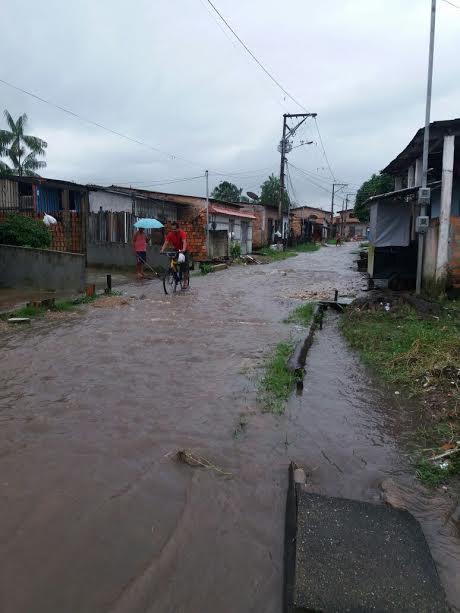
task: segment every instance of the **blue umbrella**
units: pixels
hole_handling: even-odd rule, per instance
[[[159,229],[164,227],[164,226],[159,220],[152,218],[140,218],[134,225],[135,228],[152,229]]]

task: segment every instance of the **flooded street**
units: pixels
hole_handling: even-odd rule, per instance
[[[282,321],[299,302],[293,295],[315,292],[357,294],[365,283],[352,266],[354,244],[337,249],[330,247],[270,265],[238,267],[203,277],[192,277],[190,292],[165,297],[159,280],[125,287],[125,294],[135,296],[128,304],[104,308],[88,307],[78,315],[54,322],[45,320],[2,338],[0,402],[0,612],[5,613],[143,613],[280,612],[282,599],[284,518],[288,463],[292,460],[305,467],[312,491],[370,501],[380,501],[382,480],[388,499],[406,505],[422,523],[451,605],[460,612],[460,549],[457,502],[445,496],[433,505],[413,481],[408,460],[397,443],[410,424],[400,416],[406,399],[378,388],[339,336],[335,314],[328,313],[308,355],[303,395],[292,397],[283,416],[262,413],[257,403],[257,380],[263,358],[278,341],[298,337],[300,330]],[[192,449],[232,476],[179,463],[173,458],[178,449]]]

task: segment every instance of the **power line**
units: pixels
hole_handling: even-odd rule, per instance
[[[290,163],[288,163],[288,166],[290,166],[301,173],[302,173],[304,180],[305,180],[319,189],[329,194],[332,194],[332,191],[328,189],[322,185],[318,183],[317,183],[310,177],[300,169],[294,166]]]
[[[209,4],[232,33],[238,41],[257,64],[279,89],[296,104],[306,112],[308,112],[305,107],[292,96],[280,83],[265,67],[261,62],[247,46],[228,22],[219,11],[216,7],[210,0],[206,0]]]
[[[0,78],[0,82],[7,86],[31,97],[43,103],[53,107],[67,114],[84,122],[99,128],[119,137],[148,148],[160,154],[170,158],[171,160],[178,159],[195,166],[201,167],[201,165],[176,154],[164,151],[143,141],[124,134],[106,126],[100,123],[84,117],[73,111],[49,101],[34,93],[24,89]]]
[[[327,164],[329,171],[334,182],[337,181],[333,172],[327,156],[323,142],[319,128],[316,117],[314,117],[314,119],[317,131],[324,158]]]
[[[442,0],[451,6],[460,10],[460,6],[454,3],[449,0]]]
[[[157,182],[141,183],[135,181],[131,182],[115,183],[119,186],[147,187],[154,187],[173,184],[178,183],[200,179],[205,177],[205,175],[199,175],[192,177],[187,177],[165,181],[161,180]]]

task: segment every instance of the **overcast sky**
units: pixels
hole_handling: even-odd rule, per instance
[[[29,132],[48,141],[46,176],[82,182],[155,185],[157,190],[205,195],[204,178],[169,184],[169,180],[198,176],[210,168],[210,187],[227,178],[246,190],[256,191],[270,172],[279,173],[279,145],[283,113],[303,111],[275,86],[234,39],[205,0],[23,0],[19,2],[2,2],[1,78],[88,118],[178,157],[172,157],[116,136],[0,84],[1,106],[16,116],[26,111],[29,117]],[[318,124],[335,178],[350,183],[350,192],[394,158],[423,123],[431,0],[250,0],[215,0],[216,6],[269,71],[307,110],[318,113]],[[432,121],[460,117],[460,10],[438,0],[433,90]],[[299,132],[297,140],[314,140],[313,144],[302,146],[290,153],[289,160],[294,166],[318,175],[314,182],[324,186],[319,188],[297,169],[290,169],[294,196],[299,203],[327,207],[331,180],[314,125],[310,120]]]

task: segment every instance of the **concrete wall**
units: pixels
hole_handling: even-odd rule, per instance
[[[134,268],[136,263],[136,258],[131,244],[117,243],[92,243],[88,244],[87,257],[87,262],[88,266],[98,266],[112,268]],[[167,256],[159,254],[161,246],[156,245],[147,247],[147,263],[153,267],[166,267],[168,262]]]
[[[86,279],[85,266],[85,256],[81,254],[40,249],[35,249],[5,245],[0,245],[0,286],[16,288],[30,287],[39,289],[83,291]]]
[[[429,281],[435,278],[436,271],[437,253],[438,245],[439,225],[438,221],[431,220],[430,225],[425,236],[425,242],[423,262],[423,279]]]
[[[133,212],[133,197],[104,191],[89,191],[89,202],[90,212],[98,213],[101,207],[104,211],[123,212]]]

